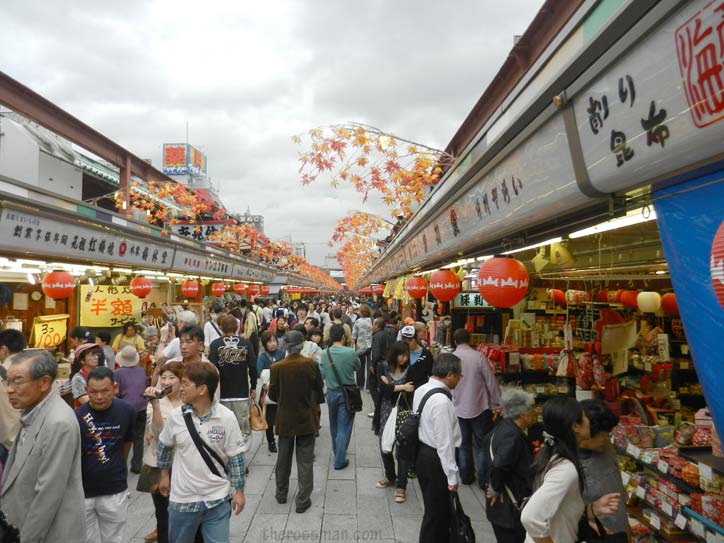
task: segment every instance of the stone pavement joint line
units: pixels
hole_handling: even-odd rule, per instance
[[[407,501],[401,505],[394,502],[394,488],[377,489],[374,484],[384,476],[380,457],[378,440],[371,430],[371,420],[365,414],[373,409],[369,394],[363,394],[365,405],[362,412],[356,415],[353,434],[349,448],[350,465],[344,470],[333,470],[331,444],[326,405],[322,406],[322,428],[315,446],[314,483],[311,508],[301,515],[294,512],[294,496],[297,487],[295,462],[293,465],[288,502],[282,505],[276,502],[274,472],[276,454],[268,452],[263,432],[253,432],[252,448],[248,454],[250,472],[246,481],[246,507],[240,515],[231,517],[231,543],[318,542],[353,542],[376,541],[387,543],[417,543],[423,513],[421,492],[417,480],[408,480]],[[130,474],[129,483],[131,497],[125,543],[143,543],[143,537],[155,528],[154,510],[150,495],[135,491],[137,475]],[[470,516],[479,543],[495,543],[495,537],[485,517],[483,492],[475,485],[461,486],[459,492],[464,510]]]

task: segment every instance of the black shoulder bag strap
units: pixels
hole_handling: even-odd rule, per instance
[[[197,449],[205,463],[212,473],[218,477],[222,477],[218,469],[210,457],[212,457],[223,467],[225,474],[228,474],[228,469],[220,457],[200,436],[197,431],[192,419],[192,412],[190,411],[184,411],[183,416],[190,435]]]
[[[334,373],[340,387],[346,386],[350,386],[341,382],[341,380],[333,360],[331,353],[331,348],[332,347],[328,348],[326,352],[330,362],[330,365]]]
[[[435,387],[427,392],[423,397],[418,408],[417,413],[418,416],[421,416],[423,409],[429,398],[433,395],[437,393],[442,393],[447,396],[451,400],[452,398],[451,393],[446,389]]]

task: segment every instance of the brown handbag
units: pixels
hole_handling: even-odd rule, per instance
[[[261,408],[258,403],[254,402],[254,403],[250,405],[249,413],[250,419],[250,426],[252,431],[264,431],[268,429],[268,425],[264,415]]]

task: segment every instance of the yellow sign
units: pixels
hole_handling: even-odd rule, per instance
[[[31,342],[35,348],[48,348],[58,346],[65,340],[67,331],[67,320],[70,316],[64,313],[60,315],[55,315],[35,317],[33,324]]]
[[[129,286],[102,285],[81,285],[80,322],[81,326],[96,327],[118,327],[130,321],[140,322],[143,300],[137,297],[130,292]]]

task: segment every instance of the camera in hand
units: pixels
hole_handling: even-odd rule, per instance
[[[160,399],[168,395],[172,390],[172,386],[168,385],[155,395],[148,395],[144,394],[144,398],[148,400]]]

